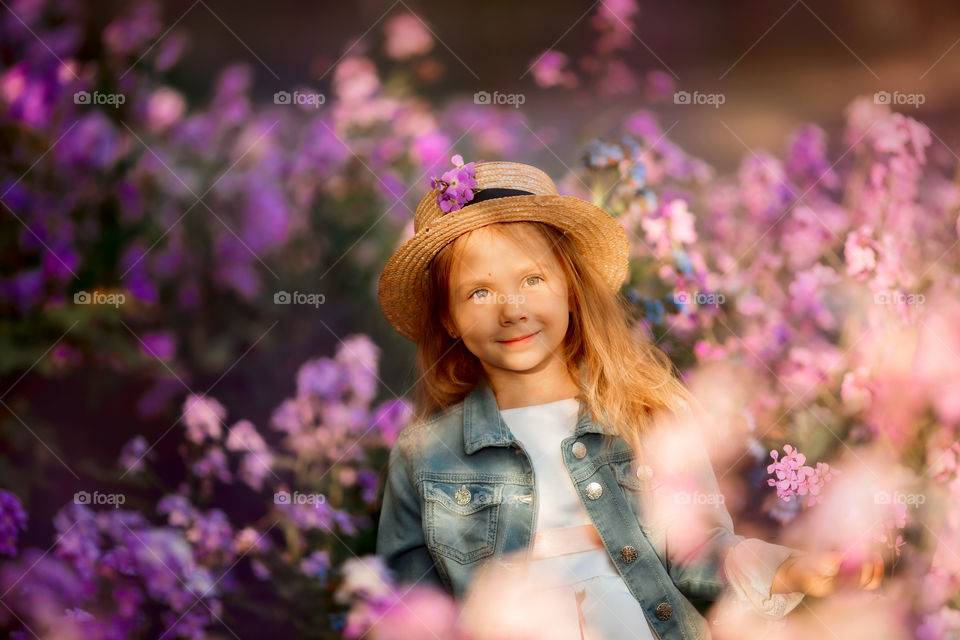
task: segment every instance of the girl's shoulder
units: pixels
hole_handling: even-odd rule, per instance
[[[444,434],[449,433],[452,424],[462,423],[463,410],[465,400],[458,402],[436,411],[428,417],[419,419],[412,419],[410,423],[402,429],[397,438],[398,446],[402,440],[406,446],[425,440],[430,434]]]

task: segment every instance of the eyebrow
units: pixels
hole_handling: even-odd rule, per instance
[[[476,286],[490,284],[491,280],[484,278],[480,278],[463,282],[458,287],[458,291],[462,291]],[[534,263],[526,263],[525,265],[515,271],[515,274],[531,271],[544,271]]]

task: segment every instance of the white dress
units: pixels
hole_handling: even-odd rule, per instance
[[[516,439],[520,441],[530,457],[534,470],[536,484],[534,494],[540,502],[537,512],[536,531],[592,524],[563,463],[561,447],[562,440],[573,435],[576,426],[579,402],[575,397],[544,404],[501,410],[501,416]],[[604,548],[532,561],[529,566],[530,572],[545,572],[562,589],[581,594],[580,611],[592,637],[614,640],[638,639],[652,640],[656,637],[647,620],[639,603],[630,592]],[[803,597],[802,593],[769,595],[772,582],[771,561],[778,566],[787,548],[748,538],[731,549],[724,563],[732,590],[741,602],[766,617],[781,617],[797,605]],[[579,630],[570,636],[580,638]]]

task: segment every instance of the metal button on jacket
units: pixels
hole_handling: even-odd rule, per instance
[[[653,469],[648,465],[643,464],[638,467],[636,473],[637,478],[642,481],[648,481],[652,478],[653,474]]]
[[[471,494],[464,484],[454,493],[455,500],[458,505],[463,506],[470,502],[471,498]]]
[[[572,453],[576,458],[581,459],[586,455],[586,449],[585,445],[581,442],[575,442],[572,446]]]
[[[590,482],[586,487],[585,492],[588,498],[594,500],[598,499],[602,493],[602,487],[599,483],[595,482]]]
[[[628,545],[621,548],[620,553],[620,557],[623,562],[628,563],[632,563],[637,559],[638,555],[637,549],[632,546]]]
[[[656,614],[659,620],[667,620],[671,617],[673,610],[673,606],[666,602],[663,602],[657,606],[656,610]]]

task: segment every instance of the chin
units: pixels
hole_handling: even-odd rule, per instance
[[[525,357],[510,358],[503,361],[502,368],[511,370],[517,372],[525,372],[536,368],[545,362],[546,358],[539,355],[529,355]]]

